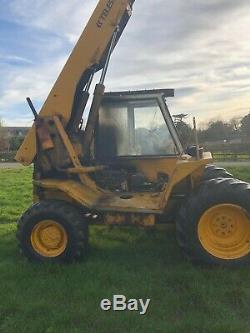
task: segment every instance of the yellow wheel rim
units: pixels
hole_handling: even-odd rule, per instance
[[[56,257],[62,254],[66,248],[68,240],[67,234],[65,230],[62,225],[52,220],[44,220],[35,225],[31,233],[31,243],[34,250],[39,254],[45,257]]]
[[[201,217],[198,226],[198,237],[204,249],[212,255],[221,259],[238,259],[245,256],[250,253],[250,221],[247,212],[240,206],[229,204],[220,204],[208,209]]]

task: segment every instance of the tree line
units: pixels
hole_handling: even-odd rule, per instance
[[[229,142],[233,140],[238,139],[242,142],[250,141],[250,113],[241,118],[231,118],[228,122],[220,120],[210,121],[204,129],[200,129],[197,131],[199,140],[201,143],[212,142]],[[178,115],[174,116],[175,120],[175,125],[179,134],[180,140],[184,146],[194,143],[194,135],[192,127],[184,120],[187,115]]]
[[[198,133],[199,142],[202,143],[225,142],[229,142],[235,139],[239,139],[242,142],[250,142],[250,112],[241,118],[232,118],[227,122],[222,120],[210,121],[204,129],[198,129],[197,133]],[[187,115],[183,114],[179,115],[174,115],[174,122],[176,127],[179,134],[180,140],[184,147],[194,143],[194,136],[193,129],[190,124],[185,121]],[[6,134],[6,130],[3,126],[1,119],[0,122],[0,151],[6,150],[15,151],[18,149],[24,137],[16,136],[8,137]]]

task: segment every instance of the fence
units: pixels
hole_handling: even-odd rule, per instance
[[[217,143],[208,142],[204,143],[204,150],[212,152],[214,159],[218,161],[250,161],[250,143],[245,142],[243,143],[232,143],[228,142],[222,143]]]
[[[248,153],[242,153],[236,154],[238,153],[220,152],[213,152],[212,154],[214,159],[218,161],[250,161],[250,154]]]
[[[0,152],[0,162],[15,162],[14,156],[15,158],[16,152],[14,151],[10,151],[8,152]]]

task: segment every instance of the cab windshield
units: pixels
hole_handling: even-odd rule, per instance
[[[99,111],[98,142],[98,150],[100,154],[110,155],[110,157],[129,156],[155,156],[176,155],[176,150],[174,142],[164,118],[158,103],[157,99],[146,99],[148,100],[124,101],[119,101],[105,102],[101,107]]]

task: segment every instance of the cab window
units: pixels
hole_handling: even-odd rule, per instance
[[[99,111],[99,120],[97,140],[97,154],[107,158],[111,157],[132,156],[155,156],[176,155],[175,145],[157,101],[153,99],[144,100],[111,102],[105,102],[101,107]]]

